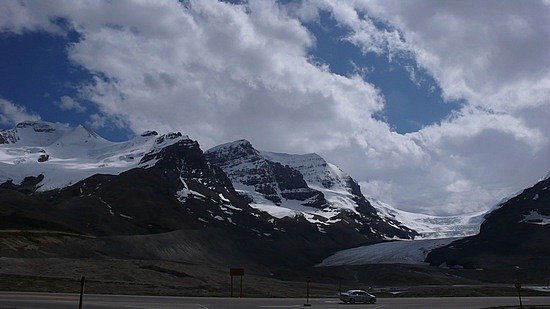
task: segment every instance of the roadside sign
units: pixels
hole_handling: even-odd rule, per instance
[[[520,305],[520,309],[523,309],[521,294],[521,284],[520,282],[516,282],[514,285],[517,290],[518,294],[519,301]]]
[[[230,268],[230,276],[243,276],[244,274],[244,268]]]
[[[235,276],[239,276],[240,278],[240,292],[239,297],[242,298],[243,296],[243,284],[244,268],[230,268],[231,286],[231,297],[233,297],[233,279]]]
[[[312,305],[309,302],[309,283],[311,282],[311,278],[312,277],[308,276],[304,279],[306,279],[307,286],[306,295],[306,304],[305,302],[304,306],[308,306],[308,307]]]

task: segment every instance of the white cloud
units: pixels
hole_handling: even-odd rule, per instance
[[[28,112],[25,107],[17,105],[9,101],[0,98],[0,125],[11,126],[23,121],[28,120],[39,120],[40,118],[39,116]]]
[[[45,2],[33,4],[33,9],[27,9],[25,1],[0,1],[0,33],[22,34],[26,31],[43,30],[53,32],[58,30],[49,20],[47,15],[42,14],[40,9],[45,3]]]
[[[353,2],[349,1],[347,10],[353,9],[376,20],[388,22],[403,34],[403,44],[393,44],[396,53],[405,52],[413,56],[417,63],[437,80],[446,100],[463,100],[464,108],[441,122],[405,136],[417,144],[424,155],[422,161],[413,161],[407,166],[396,166],[393,160],[384,160],[387,151],[380,152],[376,165],[364,172],[373,180],[364,184],[366,191],[384,200],[392,199],[398,205],[434,212],[440,211],[438,204],[447,212],[458,212],[486,207],[508,194],[531,184],[550,170],[550,146],[548,140],[550,112],[550,40],[550,28],[547,21],[550,11],[549,5],[536,1],[527,4],[508,1],[460,2],[422,1],[418,2],[386,1]],[[354,32],[353,37],[371,37],[377,34],[363,33],[384,30],[369,29],[340,21]],[[353,42],[365,50],[373,42],[356,40]],[[411,156],[408,152],[390,152],[405,160]]]
[[[548,3],[533,1],[525,3],[502,1],[465,2],[431,1],[348,1],[314,0],[283,7],[271,1],[252,1],[246,5],[236,5],[210,0],[185,2],[185,6],[175,1],[33,1],[2,4],[0,23],[1,31],[16,33],[40,29],[56,33],[61,31],[50,21],[58,17],[66,18],[83,37],[68,49],[69,59],[96,74],[93,84],[82,87],[81,95],[97,105],[103,115],[92,115],[89,122],[97,127],[110,123],[128,126],[137,133],[147,130],[180,131],[198,140],[204,148],[239,138],[249,138],[259,149],[295,152],[317,151],[361,181],[365,192],[400,208],[440,214],[471,212],[490,206],[505,195],[529,185],[550,170],[550,147],[547,138],[550,128],[550,57],[550,28],[547,24]],[[341,76],[311,62],[308,53],[316,41],[301,22],[316,20],[319,10],[328,10],[339,24],[350,31],[346,39],[366,53],[410,57],[439,83],[446,100],[464,100],[464,107],[439,123],[405,135],[392,132],[388,123],[373,119],[372,115],[384,108],[383,94],[359,76]],[[384,30],[379,27],[380,21],[390,24]]]
[[[86,111],[86,107],[84,106],[80,103],[72,99],[71,97],[67,96],[62,96],[59,101],[58,104],[59,108],[64,111],[74,110],[74,111],[82,113]]]
[[[366,9],[378,18],[389,21],[401,29],[419,64],[430,72],[439,81],[447,99],[465,99],[471,104],[490,108],[497,111],[510,111],[519,106],[548,104],[549,73],[550,59],[548,55],[550,48],[550,28],[547,21],[550,10],[550,6],[539,1],[532,1],[528,5],[512,1],[485,1],[481,3],[463,2],[446,2],[440,3],[429,1],[403,3],[394,1],[369,2]]]
[[[309,62],[307,52],[314,42],[310,34],[297,20],[289,18],[276,4],[264,1],[253,1],[247,8],[214,1],[195,1],[186,9],[175,3],[170,7],[156,11],[158,15],[149,17],[155,20],[170,20],[165,29],[152,30],[149,20],[137,20],[120,27],[99,26],[96,31],[86,32],[86,39],[73,46],[70,51],[71,59],[91,70],[103,73],[109,80],[99,79],[84,92],[90,99],[98,103],[104,113],[123,115],[136,132],[156,127],[160,130],[181,130],[190,134],[208,146],[238,138],[245,137],[257,140],[261,146],[286,150],[307,150],[333,148],[340,144],[345,143],[364,127],[363,120],[382,107],[382,100],[374,87],[357,77],[349,78],[333,74]],[[120,21],[115,13],[111,19]],[[143,10],[152,11],[144,6]]]

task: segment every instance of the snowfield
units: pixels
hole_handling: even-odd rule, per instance
[[[379,212],[380,216],[393,218],[421,234],[417,239],[434,239],[460,237],[464,237],[474,235],[478,233],[485,216],[488,212],[484,211],[467,215],[453,216],[433,216],[402,211],[394,208],[388,204],[372,198],[366,197],[369,201]]]
[[[60,124],[28,121],[18,124],[15,129],[1,132],[5,136],[10,137],[10,143],[0,145],[0,184],[10,180],[15,184],[19,184],[28,176],[45,175],[38,190],[43,191],[65,187],[96,174],[111,174],[116,175],[139,166],[140,159],[147,153],[157,148],[165,147],[177,140],[169,139],[164,139],[162,144],[157,144],[157,137],[156,132],[147,132],[130,140],[123,142],[112,142],[105,140],[89,129],[82,126],[70,127]]]

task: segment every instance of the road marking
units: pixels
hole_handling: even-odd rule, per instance
[[[261,305],[257,307],[264,308],[298,308],[303,306],[301,305]]]

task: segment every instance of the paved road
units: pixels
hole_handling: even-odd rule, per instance
[[[305,299],[301,299],[235,298],[209,298],[175,297],[131,296],[111,295],[85,295],[83,309],[128,308],[151,308],[166,309],[170,308],[189,309],[224,309],[295,308],[304,308]],[[397,309],[402,308],[413,309],[418,308],[473,309],[486,308],[494,306],[508,306],[519,305],[516,297],[453,297],[451,298],[380,298],[376,304],[364,304],[346,305],[333,298],[320,298],[310,299],[311,308],[356,308]],[[79,296],[74,294],[23,293],[5,292],[0,292],[0,309],[29,309],[68,308],[73,309],[78,308]],[[525,297],[521,300],[526,308],[530,305],[550,305],[550,297]]]

